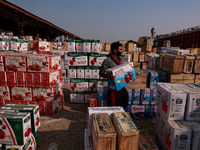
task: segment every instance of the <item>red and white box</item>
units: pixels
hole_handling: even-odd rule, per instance
[[[63,95],[63,84],[61,83],[56,86],[56,90],[55,99],[56,99]]]
[[[89,107],[97,107],[97,102],[98,100],[93,98],[89,98]]]
[[[28,104],[30,102],[28,101],[20,101],[20,104]]]
[[[37,73],[32,74],[34,75],[34,87],[40,88],[41,86],[42,88],[42,73],[39,72]]]
[[[33,96],[32,92],[32,88],[26,87],[12,87],[11,90],[11,96],[13,100],[27,101],[31,101],[33,100],[32,96]]]
[[[44,101],[38,101],[37,103],[39,107],[40,116],[41,115],[45,115],[46,113],[46,102]]]
[[[48,101],[50,102],[55,100],[56,94],[56,89],[55,87],[53,88],[33,88],[33,101]]]
[[[7,84],[7,79],[6,72],[2,71],[0,71],[0,86],[6,86]]]
[[[99,79],[99,69],[100,71],[99,67],[94,67],[92,70],[92,78],[95,79]]]
[[[76,78],[77,76],[77,71],[76,67],[72,66],[70,66],[69,69],[69,78]]]
[[[29,87],[34,87],[34,73],[31,73],[27,72],[26,75],[26,86]]]
[[[0,100],[0,106],[1,108],[4,104],[5,106],[5,101],[4,100]]]
[[[0,86],[0,100],[10,100],[10,90],[8,86]]]
[[[49,51],[50,51],[50,42],[44,41],[33,41],[33,49],[36,50]]]
[[[0,58],[0,71],[5,71],[4,68],[4,56],[1,55]]]
[[[26,56],[22,55],[24,56],[22,56],[18,54],[16,55],[8,55],[4,57],[5,61],[5,70],[8,71],[17,71],[26,72],[26,61],[27,63],[26,59]]]
[[[10,86],[16,86],[16,79],[15,72],[6,72],[7,81],[7,85]]]
[[[44,88],[49,87],[55,86],[56,85],[60,83],[61,82],[60,79],[60,72],[58,71],[53,71],[55,72],[47,73],[42,73],[43,86]]]
[[[53,102],[46,102],[46,115],[53,115],[57,113],[58,111],[62,109],[62,97],[60,97],[60,98]]]
[[[37,105],[37,102],[35,101],[29,101],[29,104],[36,105]]]
[[[77,72],[76,70],[77,76],[76,77],[80,79],[80,78],[84,79],[85,78],[85,74],[84,67],[77,67]]]
[[[26,84],[25,79],[25,72],[16,72],[16,85],[19,87],[25,87],[25,82]]]
[[[61,58],[60,56],[56,56],[42,55],[31,55],[27,56],[27,71],[30,72],[49,72],[54,71],[58,69],[61,69],[61,65],[60,62]]]

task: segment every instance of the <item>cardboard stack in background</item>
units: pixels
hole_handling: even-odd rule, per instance
[[[64,102],[62,88],[62,78],[60,62],[60,56],[55,56],[39,54],[27,54],[11,52],[7,53],[5,52],[1,52],[0,55],[2,62],[0,77],[2,79],[0,83],[1,89],[2,90],[0,94],[1,98],[1,105],[6,104],[14,103],[15,104],[39,104],[40,113],[43,115],[52,115],[62,108]]]

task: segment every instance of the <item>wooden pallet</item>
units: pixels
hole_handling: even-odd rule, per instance
[[[94,113],[93,116],[93,122],[92,133],[93,149],[96,150],[115,150],[116,148],[116,134],[115,130],[107,113]]]
[[[139,131],[135,125],[132,119],[127,112],[116,112],[115,114],[114,112],[112,119],[114,127],[117,133],[117,150],[138,150],[139,135]]]
[[[185,57],[183,69],[183,73],[190,73],[190,75],[193,71],[193,67],[195,58],[195,56],[183,56]]]
[[[164,55],[162,66],[163,71],[165,71],[169,73],[179,74],[182,73],[183,69],[184,60],[184,56],[170,55]]]

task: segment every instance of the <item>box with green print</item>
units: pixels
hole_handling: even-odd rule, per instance
[[[165,118],[164,114],[161,109],[158,108],[157,110],[156,117],[156,131],[159,138],[162,143],[162,149],[171,150],[183,150],[181,149],[189,150],[191,145],[191,137],[192,131],[190,127],[188,126],[186,121],[170,121]]]
[[[69,52],[68,54],[69,66],[88,66],[88,58],[87,53],[83,53]]]
[[[94,53],[90,53],[89,56],[89,66],[101,66],[103,62],[107,57],[107,54]]]
[[[11,39],[10,42],[10,50],[17,51],[27,51],[28,49],[28,41],[19,39]]]
[[[127,85],[135,81],[136,79],[135,75],[134,68],[129,65],[128,63],[124,63],[124,64],[119,65],[115,67],[111,68],[106,71],[106,74],[112,74],[110,75],[117,77],[114,80],[108,79],[108,83],[111,90],[115,90],[117,91],[121,89]]]
[[[70,79],[70,90],[75,91],[88,91],[88,80],[84,79]]]
[[[38,105],[24,104],[5,104],[4,106],[0,108],[0,110],[7,111],[19,112],[23,112],[30,113],[31,117],[31,124],[32,132],[37,132],[40,126],[40,120],[39,107]]]
[[[32,142],[30,138],[24,145],[5,145],[5,150],[30,150],[31,144]],[[34,148],[33,150],[35,150]]]
[[[9,50],[10,40],[6,39],[0,38],[0,50]]]
[[[184,118],[185,108],[186,102],[186,98],[187,96],[185,92],[176,87],[169,83],[158,83],[157,88],[157,94],[156,98],[157,102],[157,105],[161,110],[164,114],[165,118],[166,118],[169,120],[183,120]]]
[[[13,112],[7,111],[0,111],[0,135],[1,133],[0,143],[14,145],[22,145],[26,144],[26,142],[30,140],[31,136],[31,118],[30,113]]]

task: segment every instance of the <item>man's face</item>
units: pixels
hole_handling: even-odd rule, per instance
[[[116,49],[116,54],[118,57],[121,56],[123,51],[122,46],[119,46],[117,50]]]

